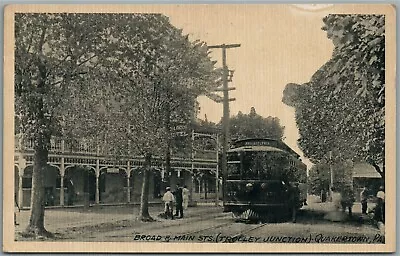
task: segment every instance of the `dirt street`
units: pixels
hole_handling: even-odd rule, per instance
[[[378,229],[367,219],[362,220],[355,205],[354,217],[343,222],[332,222],[324,220],[325,208],[324,204],[311,204],[302,210],[296,223],[287,222],[250,224],[234,222],[230,213],[223,213],[222,208],[210,205],[190,208],[185,212],[185,218],[181,219],[167,220],[159,216],[163,209],[161,205],[150,207],[150,214],[155,218],[154,222],[144,223],[136,220],[139,206],[91,207],[88,211],[81,208],[59,209],[46,210],[46,228],[55,235],[54,240],[69,241],[121,241],[172,242],[205,242],[230,243],[237,242],[304,243],[384,243],[384,236],[380,234]],[[18,219],[20,225],[16,227],[16,240],[28,240],[19,234],[27,225],[29,218],[29,211],[24,211],[19,214]]]

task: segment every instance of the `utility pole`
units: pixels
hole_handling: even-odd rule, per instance
[[[332,201],[332,196],[333,192],[332,190],[334,179],[332,164],[332,151],[329,151],[329,160],[330,176],[330,193],[331,199]]]
[[[219,206],[219,145],[218,138],[218,134],[217,132],[215,140],[216,142],[216,191],[215,189],[216,195],[216,200],[215,202],[216,206]]]
[[[221,168],[223,180],[222,189],[223,195],[223,199],[225,199],[226,187],[225,183],[227,172],[227,155],[229,136],[229,102],[235,100],[234,98],[230,99],[229,96],[229,90],[234,90],[234,88],[228,88],[228,81],[229,71],[226,62],[226,49],[237,48],[241,46],[240,44],[224,44],[220,45],[208,46],[209,49],[222,49],[222,59],[223,73],[222,77],[223,85],[222,89],[218,89],[215,91],[223,91],[223,144],[221,160],[222,162]]]

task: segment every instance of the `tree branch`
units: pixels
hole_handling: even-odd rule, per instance
[[[372,160],[367,161],[374,167],[376,171],[380,174],[382,178],[385,176],[384,168],[383,166],[383,171],[376,162]]]
[[[78,67],[86,63],[92,59],[98,56],[99,55],[95,54],[94,55],[79,63],[78,62],[76,67]],[[104,49],[101,53],[100,51],[100,54],[104,53],[105,51]],[[78,60],[80,58],[79,56]]]

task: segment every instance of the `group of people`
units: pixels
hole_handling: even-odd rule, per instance
[[[365,186],[360,193],[360,197],[362,214],[368,214],[373,213],[373,217],[375,221],[380,222],[384,222],[385,216],[385,195],[384,188],[382,185],[374,198],[376,203],[374,209],[368,209],[368,200],[371,196],[370,192]],[[347,217],[343,213],[348,206],[349,210],[349,216],[351,217],[352,200],[346,200],[347,195],[344,194],[332,187],[332,204],[333,208],[331,212],[330,212],[324,217],[332,221],[342,221]],[[340,207],[343,210],[340,213]]]
[[[181,186],[177,185],[175,191],[171,193],[171,188],[167,187],[162,199],[163,200],[165,205],[165,209],[164,214],[165,214],[165,218],[169,218],[174,219],[174,216],[179,218],[183,218],[184,214],[183,211],[187,209],[189,201],[189,191],[186,185],[183,187],[179,187]],[[175,214],[173,214],[174,208],[175,206]]]
[[[379,222],[379,221],[384,222],[385,214],[385,196],[384,187],[380,186],[378,191],[376,195],[376,204],[375,208],[370,212],[374,212],[374,219]],[[369,191],[367,187],[364,187],[360,194],[360,198],[362,207],[362,214],[367,214],[368,206]]]

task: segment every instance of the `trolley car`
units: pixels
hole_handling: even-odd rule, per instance
[[[227,153],[227,174],[225,178],[224,201],[224,211],[233,213],[234,218],[238,220],[252,221],[267,221],[277,219],[277,217],[282,217],[289,216],[304,205],[306,198],[306,182],[307,178],[306,169],[306,165],[300,160],[300,156],[282,141],[270,139],[246,139],[236,141]]]

